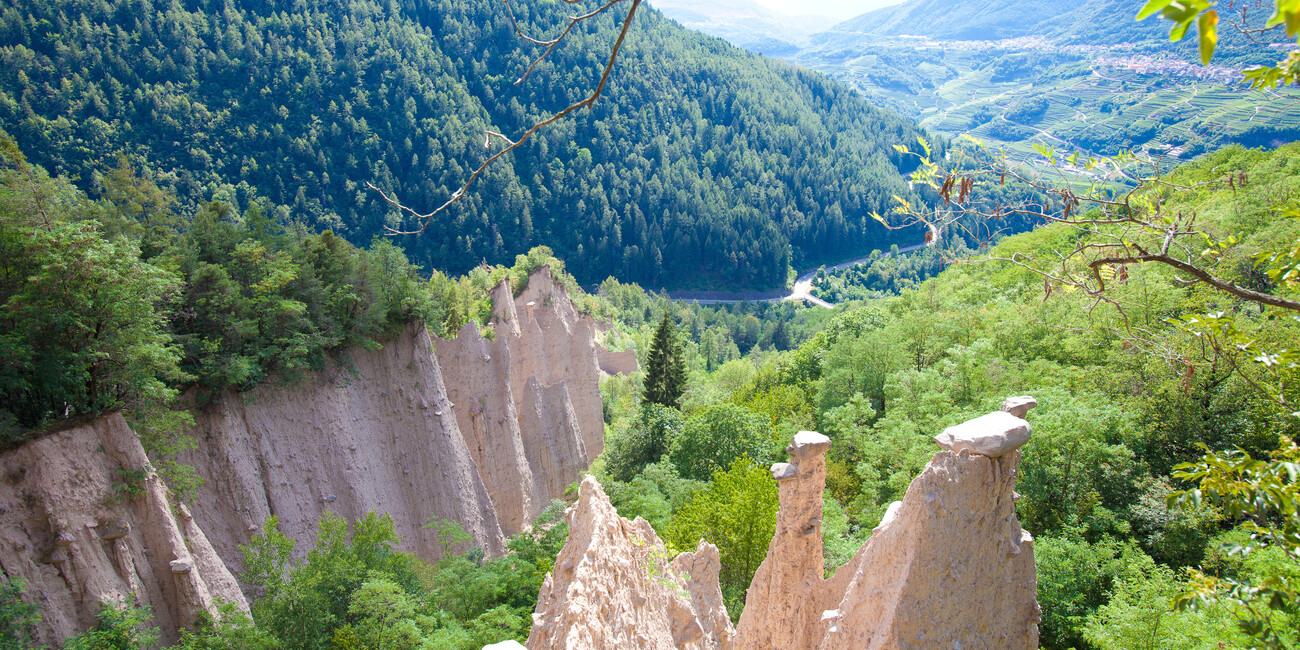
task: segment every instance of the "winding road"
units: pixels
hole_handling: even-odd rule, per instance
[[[722,304],[732,304],[744,302],[766,302],[770,303],[799,300],[805,301],[813,305],[827,309],[834,309],[835,305],[811,295],[813,280],[819,269],[811,269],[798,275],[792,289],[769,292],[761,296],[742,299],[730,299],[699,298],[682,295],[669,295],[674,301],[693,302],[701,305]],[[820,267],[829,272],[841,270],[869,260],[870,255],[855,258],[835,265]],[[938,241],[938,231],[931,225],[932,236],[929,243],[925,242],[897,249],[900,254],[921,249]]]

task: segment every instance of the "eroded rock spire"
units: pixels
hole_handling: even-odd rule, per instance
[[[1002,410],[948,429],[935,439],[943,447],[912,482],[902,501],[894,503],[858,553],[830,579],[823,578],[822,509],[829,438],[814,432],[799,432],[787,449],[791,461],[771,467],[779,486],[780,508],[774,536],[748,592],[744,611],[733,640],[718,593],[716,551],[704,543],[695,553],[680,556],[658,584],[679,590],[676,597],[663,593],[644,577],[647,561],[636,540],[660,549],[649,524],[619,519],[593,478],[586,478],[579,503],[570,512],[571,537],[543,588],[528,648],[679,647],[756,649],[1037,648],[1039,619],[1032,537],[1020,527],[1014,509],[1019,447],[1029,440],[1030,425],[1022,418],[1035,404],[1033,397],[1008,398]]]

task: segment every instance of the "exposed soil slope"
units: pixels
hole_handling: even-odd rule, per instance
[[[173,502],[148,461],[136,435],[119,414],[115,413],[59,431],[0,454],[4,480],[0,484],[0,566],[10,579],[22,579],[44,618],[37,628],[37,643],[54,645],[92,625],[103,601],[121,602],[132,596],[150,608],[166,642],[174,641],[177,626],[191,624],[199,613],[217,614],[217,599],[248,609],[238,585],[184,506]]]

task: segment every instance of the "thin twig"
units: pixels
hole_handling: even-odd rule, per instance
[[[367,186],[378,193],[388,203],[415,218],[419,224],[419,228],[414,230],[400,230],[384,225],[388,235],[410,235],[423,233],[429,226],[434,217],[465,196],[470,186],[492,163],[520,146],[541,129],[562,119],[578,109],[592,107],[603,92],[630,27],[632,20],[642,0],[631,0],[632,4],[625,17],[619,35],[612,48],[597,86],[588,97],[563,109],[549,118],[535,124],[514,141],[499,133],[491,130],[486,131],[485,147],[494,136],[510,144],[491,156],[472,172],[463,185],[458,189],[442,204],[430,212],[422,214],[391,197],[371,182],[367,182]],[[600,9],[585,15],[584,19],[598,14],[614,4],[625,0],[612,0]],[[572,25],[572,21],[555,43],[566,34]]]

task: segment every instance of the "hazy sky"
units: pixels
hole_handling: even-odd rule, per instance
[[[848,19],[875,9],[900,3],[906,0],[755,0],[760,4],[780,12],[792,15],[809,14],[826,16],[840,20]]]

